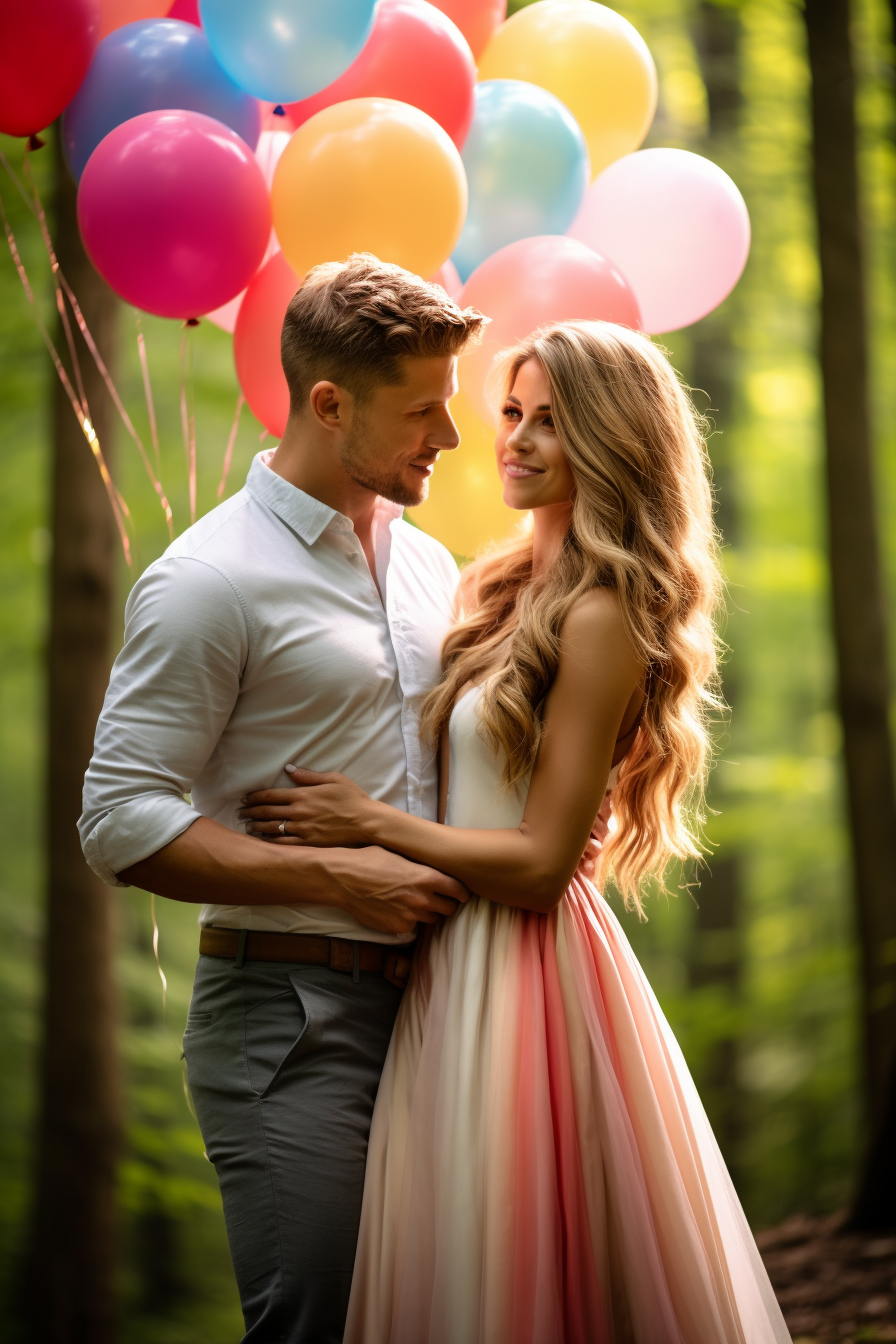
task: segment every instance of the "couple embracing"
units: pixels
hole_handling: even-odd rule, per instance
[[[200,956],[184,1040],[189,1082],[209,1158],[216,1167],[250,1344],[782,1344],[790,1339],[685,1063],[617,921],[591,881],[596,866],[637,907],[645,879],[698,850],[690,829],[707,763],[719,581],[705,449],[692,406],[663,355],[646,337],[607,323],[569,322],[541,330],[501,357],[496,461],[508,506],[531,513],[532,530],[459,572],[445,548],[401,518],[425,497],[437,456],[460,445],[449,411],[459,354],[485,321],[433,285],[366,255],[312,270],[288,307],[281,342],[292,411],[280,446],[255,458],[244,489],[188,530],[135,584],[88,775],[81,829],[86,858],[105,880],[200,904]]]

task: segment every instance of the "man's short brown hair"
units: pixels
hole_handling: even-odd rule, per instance
[[[401,356],[436,356],[457,354],[478,335],[487,319],[473,308],[461,309],[438,284],[430,283],[397,266],[385,263],[370,254],[356,253],[343,262],[327,262],[311,269],[289,304],[281,332],[281,362],[290,393],[291,411],[298,411],[316,382],[326,379],[346,388],[358,397],[366,397],[378,384],[402,382]]]

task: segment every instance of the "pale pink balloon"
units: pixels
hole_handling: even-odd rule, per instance
[[[262,130],[255,152],[255,156],[269,191],[277,164],[282,153],[291,136],[291,131],[278,128],[273,130]],[[206,319],[230,334],[234,332],[238,313],[245,293],[245,289],[224,305],[204,315]],[[280,248],[272,227],[262,265]]]
[[[693,324],[717,307],[733,289],[745,267],[750,245],[750,221],[744,198],[730,177],[712,161],[690,152],[671,147],[636,151],[610,164],[590,186],[569,234],[615,262],[627,278],[638,299],[646,332],[665,333]]]
[[[463,282],[453,262],[449,258],[431,278],[432,282],[440,285],[452,299],[458,300],[463,289]]]
[[[525,238],[496,251],[472,273],[463,289],[459,303],[477,308],[491,319],[481,344],[462,356],[459,362],[460,387],[485,421],[494,423],[495,416],[485,388],[495,354],[521,340],[539,326],[554,322],[576,319],[612,321],[638,330],[642,324],[636,299],[624,275],[613,264],[585,245],[567,237],[552,235]]]

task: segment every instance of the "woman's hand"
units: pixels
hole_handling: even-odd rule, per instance
[[[593,882],[595,878],[604,841],[609,833],[609,826],[612,814],[612,801],[611,790],[608,789],[605,793],[586,846],[576,871]]]
[[[239,817],[246,822],[248,835],[277,843],[324,847],[356,846],[371,843],[367,828],[372,809],[377,806],[362,789],[344,776],[334,772],[322,774],[286,765],[286,770],[297,786],[289,789],[260,790],[245,796]]]

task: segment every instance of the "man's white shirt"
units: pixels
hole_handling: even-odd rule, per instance
[[[435,820],[438,790],[436,753],[420,739],[419,713],[423,699],[439,678],[441,645],[453,615],[458,568],[446,548],[402,519],[399,505],[377,501],[374,539],[379,593],[350,520],[287,482],[268,468],[269,453],[255,457],[243,490],[192,526],[138,579],[127,602],[124,645],[114,666],[85,783],[80,833],[87,862],[107,883],[125,885],[116,875],[169,843],[203,815],[239,832],[244,829],[237,816],[243,795],[255,789],[291,786],[285,764],[346,774],[375,798],[416,815]],[[407,939],[367,929],[339,909],[299,903],[293,906],[204,905],[200,923],[393,942]]]

